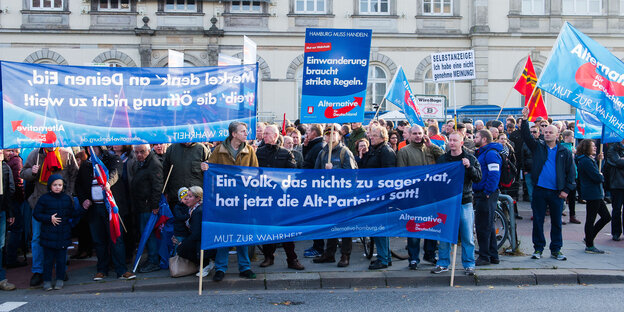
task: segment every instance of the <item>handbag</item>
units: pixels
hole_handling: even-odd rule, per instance
[[[193,262],[178,255],[169,258],[169,268],[171,277],[181,277],[190,275],[196,273],[198,270],[197,266]]]

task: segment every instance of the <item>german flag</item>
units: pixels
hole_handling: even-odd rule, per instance
[[[519,93],[525,96],[525,104],[529,109],[528,120],[534,122],[537,117],[548,118],[547,110],[544,104],[541,90],[537,89],[533,95],[530,103],[528,103],[529,100],[537,82],[537,78],[530,56],[529,56],[521,77],[520,77],[514,87]]]

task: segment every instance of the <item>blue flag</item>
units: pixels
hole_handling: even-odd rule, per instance
[[[399,68],[385,96],[385,99],[397,106],[402,110],[410,123],[410,124],[425,127],[420,110],[417,105],[410,86],[402,67]]]
[[[578,109],[594,114],[602,123],[620,136],[624,137],[624,103],[621,99],[624,95],[624,63],[604,47],[576,29],[566,22],[562,29],[552,50],[551,55],[543,70],[542,74],[537,83],[537,87],[557,97]]]
[[[607,127],[594,115],[584,111],[578,110],[576,111],[575,132],[575,138],[580,139],[600,139],[603,144],[616,142],[620,142],[622,139],[616,132]]]

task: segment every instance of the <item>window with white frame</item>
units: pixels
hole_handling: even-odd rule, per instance
[[[381,105],[384,99],[384,96],[386,92],[388,83],[388,76],[385,71],[381,66],[375,65],[369,66],[368,83],[367,87],[368,91],[366,102],[366,110],[371,111],[375,110],[374,105]],[[385,111],[385,104],[384,102],[380,109],[381,111]]]
[[[452,15],[452,0],[422,0],[422,9],[423,15]]]
[[[389,14],[390,10],[389,5],[389,0],[359,0],[359,14]]]
[[[33,10],[62,10],[63,8],[63,1],[65,0],[30,0],[31,8]]]
[[[130,11],[130,0],[99,0],[98,10],[101,11]]]
[[[231,4],[230,12],[233,13],[262,13],[262,5],[261,1],[232,1]]]
[[[523,15],[544,15],[545,13],[545,5],[544,0],[522,0],[522,6],[521,11]]]
[[[449,99],[450,93],[450,82],[436,82],[433,80],[432,71],[430,68],[425,74],[424,87],[424,94],[429,95],[442,95]]]
[[[322,14],[326,13],[326,0],[295,0],[295,13],[300,14]]]
[[[602,0],[562,0],[562,13],[568,15],[597,15],[601,14],[602,10]]]
[[[165,2],[164,11],[167,12],[197,12],[197,5],[196,0],[166,0]]]

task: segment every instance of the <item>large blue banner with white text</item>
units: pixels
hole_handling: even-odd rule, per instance
[[[371,44],[372,30],[350,29],[315,29],[307,28],[306,33],[302,87],[301,110],[301,123],[330,123],[363,122],[364,116],[370,50]]]
[[[624,81],[624,63],[604,47],[576,29],[566,22],[563,27],[553,48],[549,60],[546,64],[537,83],[537,87],[559,98],[578,109],[589,112],[594,115],[607,127],[614,131],[620,136],[624,137]]]
[[[460,162],[435,165],[398,168],[348,170],[344,169],[323,170],[285,169],[243,167],[211,164],[204,176],[204,190],[202,240],[202,249],[317,239],[348,237],[379,236],[417,237],[454,243],[457,242],[464,173],[464,168]]]
[[[218,67],[151,68],[65,66],[59,65],[1,62],[3,113],[2,143],[3,148],[28,147],[106,145],[120,145],[146,143],[199,142],[222,140],[228,135],[228,124],[233,121],[242,121],[249,125],[250,137],[254,136],[255,127],[257,83],[257,65]]]
[[[575,133],[574,137],[578,139],[600,139],[602,144],[618,142],[622,140],[616,132],[609,128],[605,127],[603,123],[594,115],[585,111],[580,110],[576,110]]]

